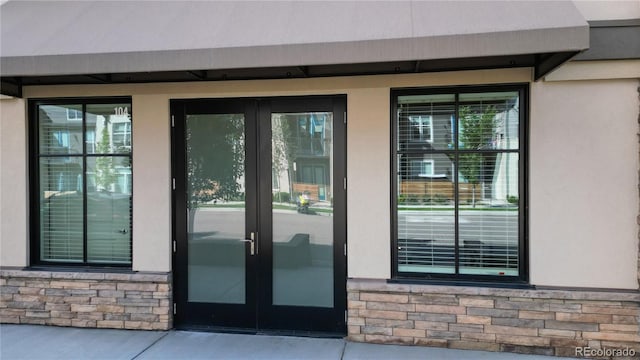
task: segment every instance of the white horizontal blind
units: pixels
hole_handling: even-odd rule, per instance
[[[40,261],[49,262],[131,264],[132,175],[131,168],[131,107],[130,103],[105,104],[38,105],[39,150],[40,228]]]
[[[518,176],[518,153],[485,153],[477,158],[464,154],[459,154],[459,163],[461,168],[475,169],[477,175],[473,181],[466,179],[459,171],[459,215],[460,274],[510,275],[517,275],[518,263],[518,219],[519,211],[517,202]],[[473,165],[468,163],[477,162]]]
[[[130,262],[131,250],[131,169],[129,157],[116,156],[87,157],[87,176],[88,180],[87,195],[87,258],[88,262],[125,263]],[[109,172],[110,179],[105,179],[104,172]]]
[[[517,91],[397,96],[397,221],[398,271],[402,273],[418,273],[509,276],[518,276],[519,259],[519,96]]]
[[[78,262],[83,262],[83,221],[84,207],[82,185],[82,156],[74,157],[44,157],[40,159],[40,186],[41,190],[40,207],[40,235],[41,241],[40,245],[41,259],[49,261]]]

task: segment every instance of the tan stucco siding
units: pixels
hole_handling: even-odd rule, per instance
[[[391,216],[390,199],[390,126],[389,115],[390,111],[389,90],[385,87],[354,90],[348,95],[348,164],[347,209],[349,277],[388,279],[391,273],[390,261],[382,261],[391,257],[391,240],[390,220]]]
[[[197,98],[347,94],[348,122],[347,128],[348,224],[348,277],[389,278],[391,274],[390,261],[390,150],[389,89],[395,87],[436,86],[493,83],[527,82],[531,77],[531,69],[511,69],[446,73],[281,80],[110,85],[26,87],[24,91],[25,97],[114,96],[129,95],[133,96],[133,195],[133,270],[146,271],[171,271],[171,219],[169,98]]]
[[[541,285],[614,288],[637,288],[637,255],[638,173],[638,107],[637,80],[612,80],[608,81],[587,81],[534,83],[531,96],[529,200],[531,283]]]
[[[574,0],[573,2],[579,11],[587,21],[617,20],[626,19],[640,18],[640,3],[636,0]]]
[[[637,235],[637,138],[637,80],[536,83],[531,84],[530,121],[530,275],[534,285],[636,288]],[[348,277],[388,279],[391,275],[390,142],[390,89],[398,87],[438,86],[503,83],[525,83],[531,80],[531,68],[422,74],[283,80],[82,86],[25,87],[24,92],[27,97],[98,96],[132,95],[133,99],[134,147],[134,224],[133,270],[171,271],[171,220],[169,99],[327,94],[346,94],[348,114],[347,134],[348,218]],[[2,238],[3,243],[26,250],[26,209],[16,226],[22,226],[23,237]],[[18,183],[22,184],[22,197],[26,198],[27,176],[2,183],[2,191]],[[3,220],[9,204],[2,198]],[[24,145],[21,153],[12,148],[8,150],[26,158]],[[23,113],[20,132],[26,133]],[[2,143],[3,160],[6,146]]]
[[[28,184],[27,169],[27,134],[25,101],[21,99],[4,98],[0,100],[0,266],[11,266],[20,267],[28,265],[28,242],[27,219],[28,200],[27,193]]]
[[[132,125],[133,147],[133,233],[132,268],[136,271],[169,271],[171,267],[171,167],[169,102],[167,95],[134,95],[132,99],[133,117]]]

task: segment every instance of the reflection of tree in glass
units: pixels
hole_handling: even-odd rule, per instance
[[[272,129],[272,165],[275,173],[278,177],[287,169],[289,177],[293,174],[293,164],[296,158],[298,151],[298,147],[297,124],[298,120],[297,116],[291,115],[278,114],[273,116]],[[292,194],[292,179],[289,178],[289,187],[288,191],[292,199],[295,194]]]
[[[96,184],[98,188],[106,191],[110,191],[117,178],[112,157],[101,156],[96,158]],[[109,128],[110,122],[107,116],[105,117],[104,124],[101,131],[101,137],[96,147],[96,152],[99,154],[107,154],[111,153],[110,137]]]
[[[194,230],[196,212],[200,204],[214,200],[243,200],[244,196],[241,192],[241,185],[238,180],[244,173],[244,119],[241,113],[221,116],[188,116],[186,135],[188,184],[189,232]]]
[[[493,139],[497,124],[495,119],[496,111],[495,107],[492,105],[485,106],[480,105],[476,106],[461,106],[459,110],[460,127],[459,140],[459,148],[462,150],[475,150],[490,149]],[[460,152],[459,156],[458,171],[466,181],[472,185],[472,204],[474,208],[476,204],[476,187],[482,180],[484,157],[482,153],[474,153]]]

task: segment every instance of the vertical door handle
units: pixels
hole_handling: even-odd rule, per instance
[[[255,254],[257,254],[259,253],[258,240],[258,232],[252,232],[250,233],[252,241],[256,244],[255,249]]]
[[[256,248],[256,233],[252,232],[250,234],[250,239],[243,239],[240,241],[245,242],[249,242],[250,244],[250,255],[254,255],[257,253]]]
[[[250,233],[251,249],[251,255],[257,254],[259,253],[258,248],[259,250],[258,243],[258,232],[252,232]]]

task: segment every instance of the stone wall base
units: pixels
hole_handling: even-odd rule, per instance
[[[29,324],[100,328],[163,330],[172,329],[172,282],[170,274],[147,273],[115,273],[41,271],[0,269],[0,323]]]
[[[577,357],[585,357],[585,350],[595,355],[598,350],[628,349],[637,358],[640,354],[640,293],[636,291],[616,291],[528,290],[467,287],[391,284],[383,280],[349,279],[348,284],[348,339],[352,341],[391,344],[408,344],[451,348]],[[596,356],[600,358],[621,358],[610,352],[608,356]]]

